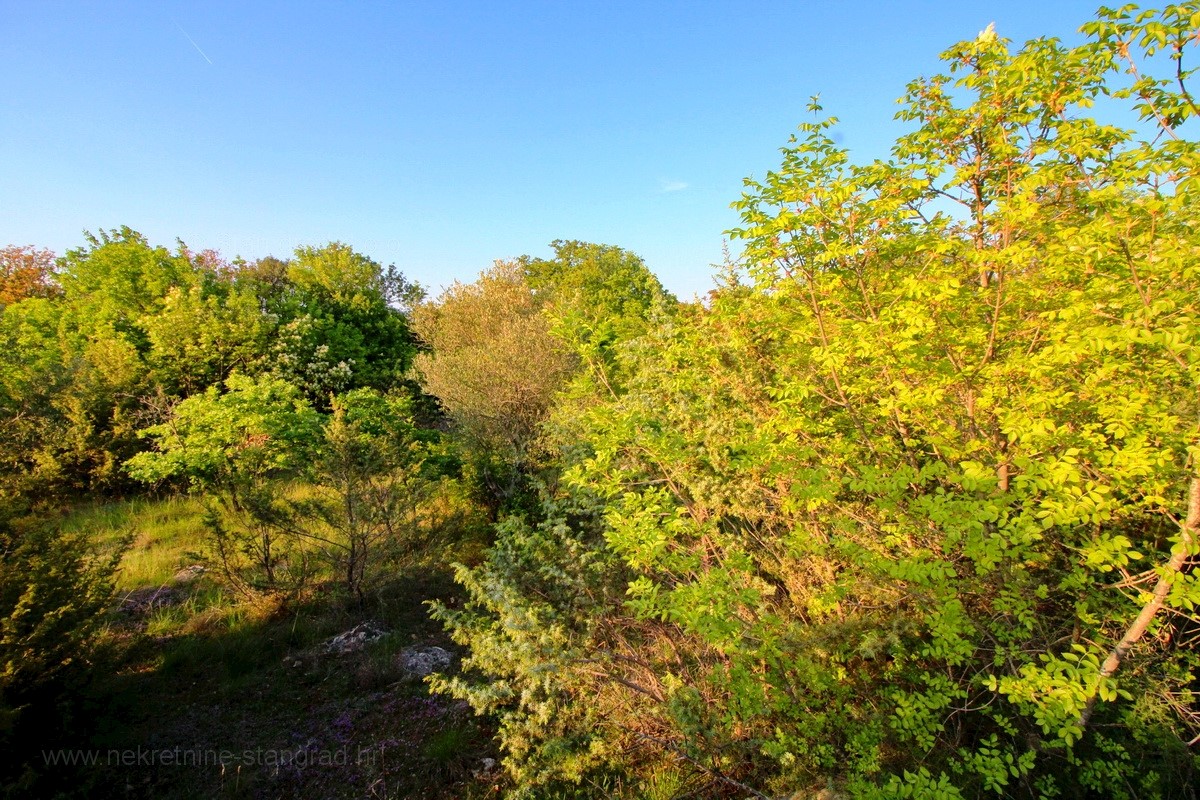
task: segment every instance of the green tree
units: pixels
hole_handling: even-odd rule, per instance
[[[455,284],[435,301],[414,309],[413,326],[429,349],[415,361],[425,389],[439,400],[474,455],[489,493],[502,504],[518,496],[527,475],[546,463],[548,450],[567,446],[576,435],[571,429],[580,409],[621,388],[616,349],[645,332],[654,314],[669,314],[676,304],[638,256],[621,248],[573,241],[555,241],[553,259],[521,258],[513,262],[499,262],[472,285]]]
[[[666,322],[676,311],[679,304],[635,253],[614,246],[562,240],[553,242],[554,258],[547,260],[524,257],[520,260],[528,281],[551,324],[551,331],[575,357],[579,365],[557,396],[543,437],[549,449],[570,450],[586,435],[578,426],[587,409],[622,392],[626,377],[618,353],[645,334],[654,324]]]
[[[527,256],[520,259],[528,284],[556,323],[556,332],[577,351],[599,358],[618,341],[630,341],[645,332],[649,318],[655,310],[667,308],[676,302],[637,254],[618,247],[574,241],[557,240],[551,244],[555,256],[550,259],[537,259]]]
[[[312,486],[305,498],[284,502],[287,527],[313,546],[332,568],[347,594],[362,603],[366,591],[379,583],[405,550],[418,542],[420,535],[419,504],[429,496],[440,476],[428,447],[431,437],[418,431],[412,422],[408,398],[386,397],[372,390],[360,389],[335,399],[316,458],[305,476]]]
[[[237,280],[237,270],[213,251],[192,252],[180,246],[191,267],[187,279],[169,287],[150,312],[143,314],[140,320],[148,345],[144,358],[148,372],[147,379],[155,391],[173,397],[186,397],[221,383],[235,371],[253,375],[265,369],[270,339],[278,327],[278,318],[268,312],[253,286]]]
[[[361,389],[333,398],[331,415],[318,415],[294,384],[267,375],[253,379],[236,375],[227,380],[224,394],[214,388],[179,403],[167,421],[144,431],[156,447],[129,460],[127,467],[136,478],[148,483],[182,479],[191,489],[218,499],[206,519],[212,534],[212,553],[234,585],[245,591],[298,592],[313,574],[316,566],[323,563],[348,595],[362,602],[366,590],[377,583],[404,549],[416,543],[421,533],[419,507],[444,474],[430,447],[433,436],[414,427],[409,399]]]
[[[51,519],[15,514],[12,502],[4,502],[0,511],[0,743],[6,756],[0,768],[0,790],[12,796],[36,794],[45,783],[46,764],[40,762],[41,751],[67,733],[68,724],[64,710],[74,703],[95,650],[97,636],[110,601],[117,556],[105,558],[96,553],[85,536],[63,532]]]
[[[64,290],[49,297],[24,299],[7,307],[0,322],[0,334],[13,346],[0,353],[0,402],[12,419],[4,447],[5,481],[42,495],[83,490],[118,490],[126,487],[120,464],[140,448],[136,432],[168,404],[167,399],[197,392],[225,378],[234,367],[252,368],[263,353],[267,331],[272,324],[249,294],[233,292],[226,267],[212,252],[193,253],[181,244],[175,252],[152,246],[140,234],[125,228],[88,237],[88,245],[66,254],[56,275]]]
[[[135,347],[120,336],[86,336],[78,329],[73,311],[60,300],[34,298],[9,306],[0,318],[0,338],[6,346],[0,354],[0,407],[8,424],[0,434],[0,482],[11,492],[40,497],[92,488],[98,490],[120,486],[119,461],[136,450],[136,416],[145,387],[144,368]]]
[[[151,484],[181,480],[194,491],[206,493],[216,500],[207,517],[213,555],[234,585],[243,591],[293,589],[302,586],[310,574],[305,554],[285,527],[274,523],[281,517],[275,507],[287,484],[303,471],[317,450],[323,420],[293,384],[267,375],[253,379],[235,374],[226,381],[224,394],[215,386],[176,405],[167,420],[141,432],[155,447],[130,458],[125,466],[135,479]]]
[[[257,274],[274,282],[266,307],[279,318],[280,327],[272,355],[277,373],[304,389],[316,406],[327,409],[330,395],[358,388],[373,388],[383,392],[401,384],[417,350],[400,306],[419,294],[419,289],[405,280],[393,267],[386,268],[344,244],[335,242],[322,247],[297,247],[294,260],[287,262],[285,285],[265,267],[279,268],[265,263]]]
[[[63,291],[26,291],[0,313],[0,338],[12,345],[0,354],[0,404],[13,423],[0,433],[0,481],[9,493],[51,494],[86,490],[117,491],[128,488],[120,465],[145,446],[136,432],[165,418],[174,402],[220,385],[236,372],[251,376],[270,371],[299,387],[318,408],[328,409],[331,395],[363,385],[386,390],[403,384],[415,347],[399,305],[411,302],[420,292],[393,268],[385,269],[343,244],[298,249],[295,261],[269,259],[236,268],[211,251],[192,251],[181,242],[175,250],[151,245],[144,236],[127,227],[88,235],[86,244],[62,257],[54,274]],[[25,275],[30,257],[48,281],[47,254],[11,247],[5,274]]]
[[[7,308],[0,316],[0,415],[5,421],[0,434],[0,492],[11,497],[29,492],[51,466],[53,447],[48,447],[60,426],[53,400],[69,381],[69,364],[59,332],[62,316],[61,305],[39,298],[26,300]]]
[[[483,479],[494,498],[511,499],[521,486],[521,475],[531,466],[538,430],[558,390],[564,386],[576,363],[566,347],[550,333],[550,322],[525,279],[520,263],[499,262],[472,284],[454,283],[437,301],[418,307],[411,316],[414,329],[430,350],[417,356],[415,364],[425,390],[439,399],[483,471]]]
[[[496,540],[485,563],[473,569],[458,565],[455,577],[469,593],[470,601],[463,609],[434,603],[434,617],[446,624],[457,642],[471,649],[459,674],[433,677],[433,688],[468,700],[476,713],[492,715],[498,722],[500,740],[507,753],[506,765],[521,788],[578,781],[592,770],[603,769],[640,744],[630,720],[637,718],[638,683],[627,681],[634,693],[597,692],[597,678],[607,674],[604,660],[595,657],[617,642],[611,638],[613,620],[619,618],[628,574],[620,560],[603,547],[603,508],[594,497],[577,496],[546,501],[537,523],[512,514],[497,525]]]
[[[142,399],[148,391],[147,371],[143,359],[149,345],[143,320],[158,308],[157,293],[188,279],[194,269],[185,256],[150,247],[142,236],[127,228],[89,237],[87,246],[67,253],[56,276],[63,290],[60,296],[24,299],[7,307],[0,318],[0,334],[10,345],[0,355],[0,401],[13,423],[4,436],[4,482],[22,492],[47,495],[84,489],[115,489],[121,486],[120,462],[137,450],[135,432]]]
[[[77,323],[87,336],[114,335],[129,343],[139,354],[147,352],[149,341],[142,323],[145,317],[159,310],[171,289],[194,285],[200,276],[182,242],[175,253],[151,245],[143,235],[127,227],[86,235],[87,245],[68,251],[61,261],[58,279],[63,288],[65,299],[77,316]]]
[[[574,492],[605,500],[603,547],[631,571],[621,611],[595,592],[593,636],[563,660],[526,648],[519,669],[563,688],[590,686],[590,704],[613,711],[606,734],[588,720],[565,732],[513,693],[489,695],[486,682],[454,684],[458,694],[513,716],[509,766],[525,779],[533,742],[584,741],[587,751],[682,760],[726,787],[764,795],[833,789],[862,797],[1181,796],[1196,777],[1195,626],[1198,495],[1200,352],[1196,312],[1196,144],[1184,137],[1195,113],[1182,58],[1193,51],[1200,12],[1191,4],[1154,12],[1102,10],[1081,47],[1037,39],[1016,50],[990,30],[945,52],[950,74],[912,82],[901,117],[914,123],[886,161],[856,166],[832,137],[830,118],[807,123],[783,151],[782,167],[748,186],[740,202],[746,268],[710,299],[624,348],[625,390],[587,411],[585,448],[567,478]],[[551,594],[511,576],[476,593],[475,612],[494,625],[452,619],[484,674],[507,678],[497,628],[514,640],[551,617],[520,618],[519,609]],[[1097,121],[1087,111],[1105,97],[1130,100],[1150,128],[1140,133]],[[463,575],[468,587],[495,574],[489,567]],[[566,778],[579,751],[560,747]]]

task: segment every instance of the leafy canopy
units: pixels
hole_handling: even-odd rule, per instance
[[[900,116],[914,125],[885,161],[856,165],[832,135],[836,120],[818,116],[783,148],[781,168],[747,184],[739,202],[746,268],[730,275],[708,304],[663,321],[619,353],[625,381],[585,410],[576,427],[585,433],[560,506],[601,501],[602,538],[582,534],[595,520],[507,530],[488,565],[461,575],[476,600],[471,612],[442,614],[473,651],[471,664],[501,683],[459,681],[448,688],[501,715],[510,768],[526,785],[581,776],[621,758],[683,759],[725,787],[766,796],[835,788],[856,797],[1173,796],[1195,779],[1195,628],[1200,586],[1191,570],[1200,522],[1200,348],[1195,121],[1184,57],[1194,57],[1200,11],[1192,3],[1155,12],[1102,9],[1080,47],[1042,38],[1016,48],[990,30],[943,53],[948,73],[912,82]],[[582,582],[590,607],[559,597],[554,586],[579,577],[565,566],[615,557],[628,573],[622,598],[596,575]],[[1127,100],[1146,125],[1136,131],[1094,117]],[[551,576],[513,568],[523,547],[562,567]],[[604,713],[563,722],[566,698]]]

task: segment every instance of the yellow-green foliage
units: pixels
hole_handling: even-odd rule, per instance
[[[444,614],[490,681],[444,685],[500,717],[511,771],[527,785],[580,775],[639,751],[683,759],[727,788],[774,794],[834,788],[862,797],[1172,796],[1194,781],[1197,765],[1186,744],[1200,733],[1194,690],[1200,582],[1184,567],[1197,552],[1199,500],[1190,498],[1200,459],[1200,199],[1195,181],[1200,150],[1188,135],[1200,110],[1175,80],[1173,57],[1195,57],[1200,10],[1191,4],[1149,14],[1103,11],[1079,48],[1044,39],[1015,48],[990,30],[944,53],[951,74],[912,82],[901,117],[914,125],[886,161],[854,166],[820,116],[784,147],[782,167],[748,186],[740,202],[746,266],[710,298],[624,349],[625,389],[594,405],[581,422],[588,450],[565,477],[569,492],[603,501],[603,540],[567,512],[534,531],[514,523],[504,530],[489,564],[461,576],[477,603],[472,614]],[[1132,132],[1093,118],[1089,109],[1105,95],[1131,101],[1145,128]],[[1141,634],[1137,620],[1159,580],[1165,610]],[[586,566],[592,562],[627,570],[622,597]]]
[[[54,521],[30,516],[14,519],[0,516],[0,738],[8,748],[8,737],[39,723],[37,716],[47,714],[61,689],[61,678],[87,663],[102,614],[106,610],[112,590],[111,579],[114,558],[97,553],[86,536],[60,528]],[[21,713],[27,705],[32,708],[22,720]]]
[[[542,313],[542,304],[527,282],[520,263],[499,261],[473,284],[454,283],[436,302],[421,306],[413,313],[413,327],[431,350],[418,356],[415,365],[428,392],[438,397],[468,443],[483,452],[522,462],[555,393],[568,378],[574,362],[570,353],[550,332],[550,322]]]

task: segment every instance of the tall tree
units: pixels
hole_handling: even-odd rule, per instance
[[[525,256],[520,261],[531,289],[548,308],[552,318],[558,320],[561,334],[579,349],[589,347],[598,351],[618,340],[631,340],[645,331],[648,319],[655,308],[668,306],[676,302],[638,255],[618,247],[575,241],[557,240],[550,245],[555,254],[550,260]]]
[[[404,314],[397,305],[418,290],[391,267],[387,269],[344,244],[335,242],[322,247],[297,247],[294,259],[286,264],[286,288],[276,293],[268,307],[280,317],[281,325],[275,347],[276,371],[305,390],[316,404],[327,409],[331,395],[356,388],[390,389],[400,383],[411,364],[416,349]]]
[[[1196,778],[1195,619],[1200,422],[1200,326],[1197,317],[1197,144],[1185,137],[1196,113],[1182,59],[1194,53],[1200,14],[1189,4],[1152,12],[1102,10],[1078,48],[1042,38],[1013,49],[991,29],[943,54],[951,73],[913,82],[901,116],[914,124],[887,161],[855,166],[831,133],[835,121],[818,117],[784,148],[781,167],[748,186],[739,203],[747,269],[710,301],[653,331],[628,351],[626,391],[586,412],[587,448],[568,477],[578,497],[604,499],[604,536],[508,534],[490,564],[463,576],[478,605],[450,619],[492,686],[461,681],[451,688],[502,717],[513,773],[530,782],[570,777],[629,752],[689,765],[730,790],[765,797],[834,789],[856,797],[1184,796]],[[578,565],[615,555],[630,573],[623,599],[587,580],[592,607],[582,610],[554,594],[555,576],[505,569],[513,549],[573,553]],[[1131,100],[1147,129],[1129,131],[1087,115],[1103,96]],[[583,697],[605,711],[574,726],[561,722],[561,697]],[[539,627],[558,653],[531,648]]]
[[[645,334],[655,318],[672,315],[678,303],[636,254],[615,246],[558,240],[550,244],[555,254],[552,259],[537,259],[526,256],[520,259],[527,281],[552,323],[552,331],[579,360],[581,367],[559,402],[555,423],[555,438],[562,440],[578,437],[571,429],[581,410],[596,400],[620,392],[623,378],[617,351]]]

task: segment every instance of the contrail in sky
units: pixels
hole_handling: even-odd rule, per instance
[[[213,63],[205,53],[179,24],[180,23],[175,22],[176,26],[187,39],[206,61],[211,65]]]

